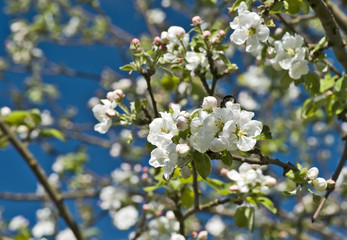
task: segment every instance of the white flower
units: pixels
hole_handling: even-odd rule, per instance
[[[176,219],[172,211],[168,211],[165,216],[161,216],[150,221],[148,225],[148,230],[150,238],[148,239],[155,240],[170,239],[172,234],[172,233],[176,233],[179,229],[179,223]]]
[[[42,221],[40,221],[36,223],[32,229],[32,233],[35,238],[40,238],[44,236],[49,236],[54,234],[55,229],[55,225],[52,221],[46,220]]]
[[[96,119],[100,122],[94,126],[94,130],[97,131],[102,134],[106,133],[111,126],[112,124],[112,120],[107,114],[108,111],[110,110],[114,110],[114,109],[117,105],[118,104],[114,101],[112,101],[112,102],[106,99],[102,99],[101,102],[104,104],[98,104],[94,106],[92,110]]]
[[[14,217],[10,222],[8,226],[9,230],[11,231],[15,231],[21,228],[26,227],[29,225],[29,221],[21,215],[17,215],[19,216]]]
[[[226,227],[222,220],[220,216],[214,216],[207,222],[206,227],[207,231],[212,235],[218,237],[216,236],[221,236],[222,234],[226,229]]]
[[[316,179],[319,173],[319,170],[315,167],[313,167],[309,169],[307,173],[307,176],[306,177],[311,180],[312,180]]]
[[[56,239],[57,240],[76,240],[75,236],[72,231],[71,229],[65,229],[61,231],[57,234]]]
[[[313,187],[317,190],[320,191],[325,191],[327,187],[327,183],[325,179],[320,177],[315,179],[312,182]]]
[[[165,147],[167,148],[161,149],[163,148],[158,148],[154,149],[151,153],[151,157],[149,161],[150,165],[156,168],[158,167],[162,167],[163,169],[164,175],[163,173],[164,178],[168,180],[173,172],[177,163],[178,157],[178,155],[176,151],[176,144],[172,143],[170,143],[170,144]]]
[[[254,148],[256,141],[254,138],[260,134],[262,130],[262,123],[256,120],[251,120],[255,113],[243,110],[241,112],[239,104],[231,103],[226,106],[233,108],[233,120],[226,122],[223,128],[223,134],[229,141],[229,145],[228,150],[231,151],[236,150],[236,147],[242,151],[248,151]]]
[[[304,42],[303,38],[300,35],[296,34],[294,36],[286,32],[283,37],[281,41],[275,41],[274,45],[276,52],[276,57],[269,61],[276,66],[277,63],[281,68],[285,70],[289,70],[289,76],[294,79],[299,79],[303,75],[307,74],[309,70],[308,63],[305,59],[306,49],[302,46]]]
[[[209,149],[214,152],[220,152],[226,150],[226,149],[228,146],[228,140],[223,136],[219,136],[221,137],[215,138],[213,139],[209,146]]]
[[[212,96],[207,96],[209,97],[204,97],[203,101],[202,108],[206,110],[210,110],[209,111],[216,107],[217,107],[218,102],[216,98]]]
[[[185,131],[189,126],[189,122],[187,118],[183,116],[178,116],[176,120],[177,122],[176,127],[177,125],[177,128],[181,131]]]
[[[108,186],[103,188],[102,189],[100,193],[100,205],[99,203],[100,208],[104,209],[113,210],[118,209],[121,205],[121,203],[118,198],[119,198],[119,190],[112,186]]]
[[[253,52],[257,51],[261,42],[265,42],[268,38],[270,33],[269,29],[266,25],[262,24],[262,20],[259,15],[253,12],[249,12],[247,9],[247,6],[243,1],[238,8],[238,16],[230,23],[230,27],[235,30],[230,36],[230,40],[236,44],[239,45],[246,43],[246,52]]]
[[[79,17],[75,16],[73,16],[69,21],[67,25],[63,28],[63,33],[66,37],[70,37],[76,34],[77,31],[79,26],[80,26],[80,22],[81,22]]]
[[[126,230],[136,224],[138,216],[138,212],[136,208],[134,206],[130,205],[119,210],[112,215],[113,219],[113,223],[118,229],[122,230]]]
[[[122,148],[122,145],[119,143],[116,143],[112,144],[110,151],[110,155],[113,157],[117,157],[120,156]]]
[[[242,107],[248,110],[255,110],[259,109],[259,105],[247,91],[241,91],[238,96],[238,101]]]
[[[166,113],[161,113],[162,118],[157,118],[152,121],[149,126],[150,128],[149,134],[147,137],[148,142],[153,143],[151,144],[155,145],[160,148],[166,148],[164,147],[172,142],[171,138],[176,134],[178,130],[176,124],[173,119],[171,115],[171,114],[164,112]]]
[[[207,62],[206,54],[204,53],[200,53],[189,51],[186,54],[185,58],[188,64],[186,64],[186,68],[191,71],[193,71],[199,67],[200,66],[204,68],[205,67],[208,65],[208,60]]]

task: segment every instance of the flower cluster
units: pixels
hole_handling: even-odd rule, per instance
[[[313,188],[317,190],[318,191],[325,191],[327,187],[328,183],[327,182],[324,178],[318,177],[319,171],[316,167],[311,167],[307,172],[306,179],[307,177],[308,183],[310,183],[313,187]]]
[[[230,27],[235,31],[231,34],[230,39],[231,41],[238,45],[246,44],[246,51],[252,53],[258,51],[261,46],[260,42],[266,42],[269,36],[270,32],[269,28],[263,23],[263,19],[257,14],[249,11],[247,6],[245,2],[242,2],[238,8],[238,16],[234,18],[233,22],[230,23]]]
[[[179,105],[171,105],[171,113],[161,112],[161,118],[155,118],[149,126],[150,130],[147,139],[149,142],[157,147],[151,153],[150,165],[156,168],[163,167],[164,175],[165,179],[169,179],[180,157],[182,162],[184,162],[184,158],[193,150],[203,153],[210,151],[214,152],[233,151],[239,150],[244,151],[249,151],[254,148],[256,142],[256,138],[262,131],[262,123],[256,120],[252,120],[254,113],[248,111],[242,110],[239,104],[230,101],[225,104],[225,107],[218,107],[218,101],[214,96],[205,97],[201,108],[194,111],[190,114],[184,111],[180,111]],[[178,136],[179,132],[184,132],[187,137],[173,140],[175,136]]]
[[[306,52],[306,48],[303,47],[304,41],[300,35],[296,34],[294,36],[286,32],[281,40],[274,41],[275,52],[276,50],[276,56],[272,59],[270,61],[275,67],[279,67],[285,70],[289,70],[289,76],[294,79],[299,79],[303,75],[307,74],[309,70],[308,66],[308,62],[305,58]]]
[[[227,173],[229,179],[235,182],[235,184],[230,186],[230,190],[234,192],[248,193],[255,189],[259,190],[261,192],[266,192],[277,183],[276,179],[268,175],[263,175],[262,171],[259,165],[252,165],[247,163],[243,163],[239,168],[239,170],[237,171],[233,169]]]
[[[100,133],[104,134],[108,131],[112,124],[112,119],[116,117],[118,113],[115,109],[117,106],[117,102],[119,102],[123,100],[124,94],[122,90],[118,89],[107,93],[107,99],[103,99],[101,100],[102,104],[98,104],[93,107],[92,110],[94,114],[94,117],[101,123],[99,123],[94,126],[94,130],[99,132]]]

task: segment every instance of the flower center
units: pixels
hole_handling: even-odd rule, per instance
[[[287,53],[292,56],[295,56],[296,53],[294,49],[290,48],[286,49]]]
[[[256,29],[252,27],[248,30],[248,35],[251,36],[255,34],[256,33]]]

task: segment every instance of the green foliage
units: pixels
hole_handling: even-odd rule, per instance
[[[62,141],[65,141],[66,140],[64,134],[60,131],[56,129],[52,128],[45,128],[47,129],[42,129],[40,133],[41,136],[46,137],[54,137]]]
[[[230,152],[229,151],[225,151],[222,153],[221,160],[225,165],[230,166],[232,165],[232,156]]]
[[[239,227],[248,227],[249,230],[253,232],[254,226],[255,211],[254,207],[248,207],[245,206],[237,208],[234,217],[235,224]]]
[[[25,125],[29,127],[29,128],[37,126],[41,121],[40,113],[39,110],[35,109],[31,110],[29,110],[27,111],[21,110],[13,111],[4,118],[5,120],[8,124],[17,126],[21,125]]]
[[[267,125],[263,125],[263,128],[261,133],[256,137],[254,138],[257,140],[259,140],[272,139],[272,135],[270,129]]]
[[[212,168],[211,161],[208,155],[206,154],[201,153],[197,151],[194,151],[192,154],[193,160],[195,164],[196,169],[200,176],[205,179],[210,175]]]

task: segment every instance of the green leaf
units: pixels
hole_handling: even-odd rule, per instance
[[[168,69],[164,67],[161,67],[164,72],[171,78],[175,77],[174,76],[171,70]]]
[[[231,184],[227,184],[217,179],[207,178],[203,180],[210,186],[216,190],[217,190],[217,193],[224,195],[226,195],[230,194],[230,190],[228,189],[230,185]]]
[[[307,14],[309,12],[310,8],[309,2],[306,0],[302,0],[300,6],[300,11],[301,11],[305,14]]]
[[[142,108],[141,102],[137,97],[134,102],[134,104],[136,112],[137,113],[141,112]]]
[[[277,209],[274,205],[272,201],[268,198],[264,197],[259,197],[258,196],[257,201],[260,203],[268,209],[273,213],[275,214],[277,213]]]
[[[211,172],[212,168],[210,159],[209,159],[208,155],[201,153],[197,151],[194,151],[192,155],[193,156],[193,160],[195,164],[196,169],[200,176],[205,179],[208,177]]]
[[[247,227],[248,225],[249,230],[252,232],[254,228],[254,220],[255,214],[254,207],[239,207],[236,211],[234,217],[235,224],[239,227]]]
[[[121,67],[120,66],[120,70],[128,71],[132,71],[136,70],[135,66],[132,64],[127,64],[125,65]]]
[[[324,78],[320,80],[320,92],[323,93],[334,85],[335,81],[336,80],[338,76],[336,75],[332,77],[331,78],[330,74],[326,74]]]
[[[228,166],[231,166],[232,164],[232,158],[233,160],[231,153],[228,151],[224,151],[226,152],[223,152],[221,159],[224,164]]]
[[[24,125],[22,124],[34,126],[41,122],[40,112],[34,109],[35,110],[25,111],[21,110],[13,111],[4,118],[4,120],[8,123],[12,125]]]
[[[320,91],[320,80],[319,76],[315,73],[310,73],[304,76],[303,86],[306,91],[312,96],[313,96],[317,95]]]
[[[56,129],[52,128],[46,128],[48,129],[44,129],[39,133],[44,137],[54,137],[62,141],[63,141],[67,140],[65,139],[65,135],[60,131]]]
[[[290,77],[288,72],[286,72],[282,77],[280,80],[280,82],[281,88],[285,90],[288,89],[290,85],[293,81],[294,80]]]
[[[297,14],[300,10],[300,8],[302,0],[285,0],[286,3],[287,1],[288,6],[286,8],[287,11],[286,12],[292,15],[293,15]]]

